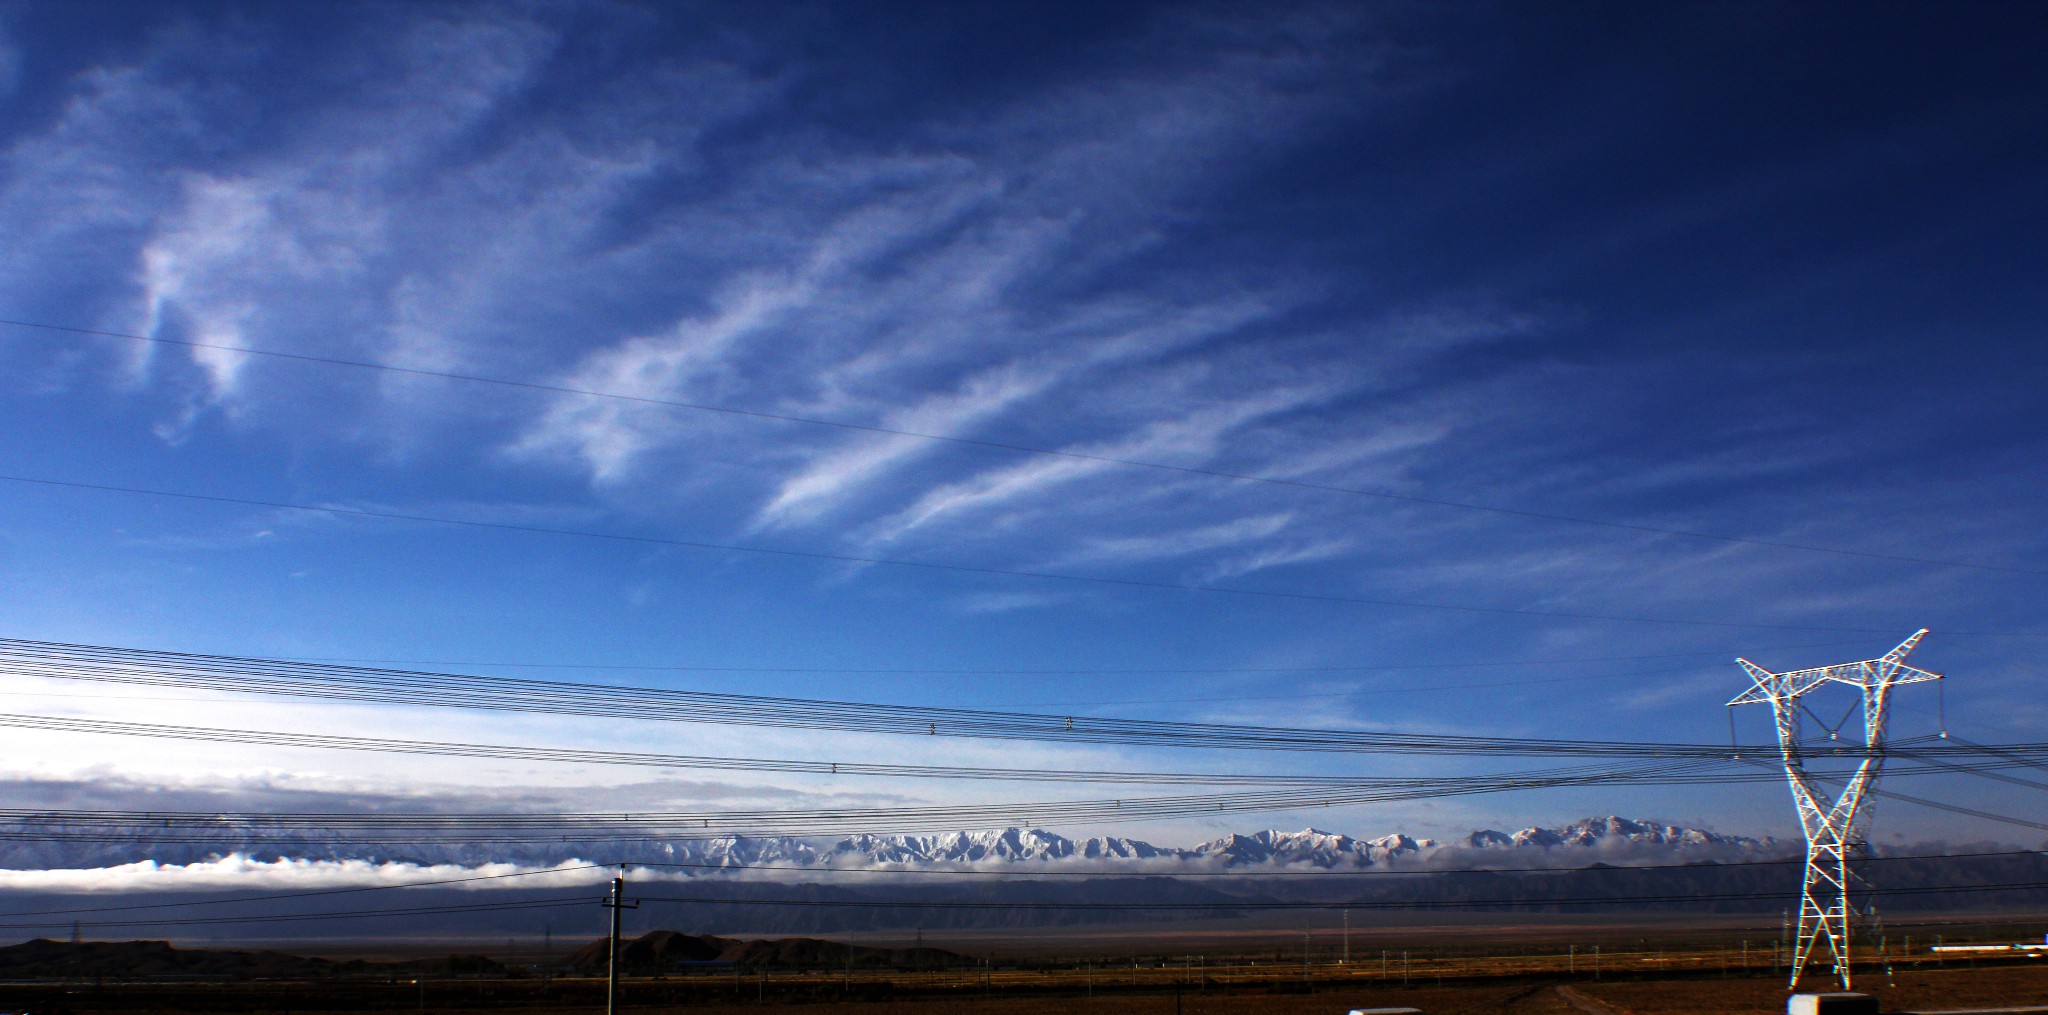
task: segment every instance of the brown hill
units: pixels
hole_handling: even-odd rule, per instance
[[[155,979],[183,978],[228,979],[324,978],[340,975],[386,975],[404,973],[481,973],[501,970],[499,964],[483,956],[464,955],[396,963],[372,963],[360,960],[342,962],[267,951],[180,949],[162,941],[90,942],[72,943],[46,939],[39,939],[0,948],[0,979],[64,979],[68,978]]]
[[[266,951],[180,950],[163,941],[92,942],[72,943],[45,939],[37,939],[0,949],[0,977],[19,978],[107,977],[112,978],[149,978],[169,976],[195,976],[239,979],[331,975],[339,964],[323,959],[312,959]]]
[[[725,951],[719,958],[745,968],[843,968],[848,964],[849,948],[846,943],[800,937],[743,941]],[[855,945],[851,950],[852,965],[863,968],[936,969],[973,964],[974,960],[960,954],[936,948],[873,948]]]
[[[711,936],[696,936],[661,929],[621,943],[620,967],[623,972],[645,974],[701,963],[728,963],[744,969],[769,968],[836,969],[852,965],[859,968],[934,969],[970,964],[973,960],[959,954],[935,948],[900,949],[852,946],[844,942],[799,937],[753,940],[741,940]],[[582,970],[601,971],[607,963],[608,941],[602,938],[578,949],[567,958],[568,965]]]
[[[623,940],[620,951],[621,969],[631,971],[667,968],[684,964],[717,961],[726,949],[742,942],[711,936],[695,936],[667,930],[656,930],[636,938]],[[607,963],[609,939],[599,939],[578,949],[567,957],[566,963],[580,969],[602,969]]]

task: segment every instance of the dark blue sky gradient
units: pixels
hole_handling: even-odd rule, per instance
[[[642,673],[631,679],[728,690],[1258,722],[1663,740],[1720,739],[1741,653],[1784,668],[1872,656],[1926,625],[1925,666],[1950,671],[1949,713],[1978,740],[2041,738],[2048,357],[2048,8],[2031,4],[933,5],[41,5],[0,15],[0,318],[502,378],[1667,529],[1966,564],[1952,567],[1717,541],[650,406],[0,326],[0,474],[972,567],[1518,611],[1652,618],[1646,623],[1136,589],[318,516],[0,482],[0,635],[246,654],[484,662],[1071,671],[1184,668],[1205,673],[963,676]],[[1778,791],[1681,789],[1551,794],[1271,819],[1365,833],[1530,824],[1613,810],[1781,834],[1792,824]],[[339,718],[254,711],[247,725],[403,723],[410,732],[568,743],[608,733],[408,715]],[[585,775],[449,768],[426,773],[438,793]],[[722,740],[726,752],[903,754],[903,744]],[[1892,835],[2029,837],[1898,807]],[[672,801],[829,792],[766,782],[648,789]],[[1050,752],[1018,763],[1168,766],[1232,761]],[[236,786],[246,758],[193,755],[178,777]],[[22,711],[147,707],[50,697],[21,687]],[[419,771],[353,773],[366,792],[403,792]],[[2033,803],[1964,782],[1952,792],[1994,811]],[[354,769],[310,754],[286,766],[309,779]],[[1214,828],[1123,829],[1179,842]],[[134,754],[73,757],[129,773]],[[1274,769],[1330,768],[1332,759],[1268,759]]]

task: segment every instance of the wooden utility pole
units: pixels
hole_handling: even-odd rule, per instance
[[[621,930],[621,910],[629,908],[638,908],[638,903],[625,902],[625,867],[622,863],[618,876],[612,880],[610,894],[601,904],[610,910],[609,945],[607,955],[608,974],[607,978],[606,1015],[616,1015],[616,1001]]]

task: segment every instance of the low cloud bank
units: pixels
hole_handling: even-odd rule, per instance
[[[258,859],[239,853],[197,862],[168,864],[149,860],[103,867],[0,871],[0,892],[75,894],[244,890],[306,890],[326,888],[381,887],[444,881],[450,889],[486,889],[502,887],[553,888],[601,884],[611,876],[611,868],[578,860],[540,868],[508,863],[423,865],[414,863],[355,860]]]

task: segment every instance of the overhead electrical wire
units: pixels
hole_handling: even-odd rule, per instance
[[[1489,908],[1518,909],[1565,906],[1608,907],[1751,901],[1782,898],[1780,892],[1691,892],[1677,894],[1466,899],[1337,899],[1300,901],[1215,899],[1196,902],[1088,902],[900,899],[774,899],[710,896],[630,895],[637,902],[796,908],[1037,911],[1042,912],[1231,912],[1470,909]],[[78,923],[98,928],[149,926],[201,926],[333,919],[452,914],[591,905],[595,897],[260,915],[123,920],[17,922],[0,924],[0,929],[27,930]],[[2048,889],[2048,881],[1872,888],[1866,894],[1885,896],[1964,894]]]
[[[1279,667],[999,669],[945,669],[794,667],[494,662],[471,662],[354,657],[277,657],[280,661],[395,666],[474,667],[484,669],[539,669],[649,672],[886,675],[917,676],[1032,676],[1317,673],[1373,672],[1507,667],[1718,656],[1722,653],[1709,651],[1642,655],[1427,664],[1391,664],[1366,666]],[[1138,705],[1213,702],[1340,699],[1401,694],[1432,694],[1447,690],[1524,687],[1565,683],[1579,683],[1708,670],[1704,665],[1651,670],[1390,687],[1376,686],[1316,693],[1179,697],[1168,699],[1115,699],[1069,702],[1020,702],[1014,708],[1096,708]],[[1774,647],[1763,652],[1865,644],[1862,640]]]
[[[484,668],[764,674],[1024,676],[1105,675],[1170,675],[1373,672],[1559,665],[1577,665],[1585,663],[1726,656],[1722,649],[1688,652],[1536,659],[1359,665],[1109,668],[954,668],[682,665],[606,664],[579,662],[468,661],[349,657],[276,657],[283,661],[391,666],[451,666]],[[1861,639],[1779,646],[1749,650],[1756,653],[1867,644]]]
[[[1435,694],[1443,691],[1546,686],[1558,684],[1608,681],[1630,678],[1706,671],[1709,667],[1691,666],[1619,673],[1602,673],[1505,681],[1484,681],[1436,684],[1421,686],[1356,688],[1349,690],[1299,694],[1235,695],[1213,696],[1178,695],[1171,698],[1129,699],[1104,699],[1075,701],[1023,703],[1022,707],[1039,708],[1106,708],[1130,705],[1159,705],[1262,701],[1287,701],[1344,699],[1400,694]]]
[[[0,924],[0,929],[24,930],[73,924],[102,928],[138,926],[202,926],[259,923],[277,923],[401,916],[423,916],[538,909],[590,904],[597,899],[593,896],[570,899],[508,901],[361,910],[282,913],[243,916],[195,917],[109,921],[64,920],[53,922],[21,922]]]
[[[1886,788],[1880,788],[1873,791],[1874,795],[1960,815],[1978,818],[2011,825],[2039,830],[2048,830],[2048,822],[2032,820],[1902,793]]]
[[[936,735],[943,717],[948,735],[1267,750],[1338,750],[1381,753],[1632,758],[1641,764],[1631,769],[1576,768],[1543,772],[1423,779],[1310,783],[1273,779],[1250,791],[1109,801],[1008,802],[981,806],[764,812],[728,811],[619,817],[494,815],[459,820],[450,816],[234,816],[279,832],[295,823],[405,829],[398,841],[417,841],[422,831],[440,835],[487,832],[499,841],[546,839],[566,834],[669,834],[705,830],[762,832],[762,827],[905,830],[906,826],[950,828],[973,824],[1031,824],[1335,806],[1377,801],[1627,781],[1660,784],[1742,780],[1704,771],[1743,755],[1771,756],[1776,748],[1423,735],[1101,719],[608,687],[10,640],[0,640],[0,672],[82,680],[308,696],[323,700],[378,701],[662,719]],[[142,730],[162,736],[429,753],[513,756],[536,760],[599,760],[645,764],[677,764],[680,757],[162,726],[14,716],[14,724],[104,733]],[[1886,750],[1956,770],[1992,771],[2048,756],[2048,745],[1947,745],[1925,738],[1895,743]],[[8,837],[73,838],[77,824],[188,823],[190,818],[157,812],[63,813],[0,812],[41,827],[14,829]],[[681,762],[713,765],[827,766],[833,763],[695,757]],[[871,766],[857,774],[910,773],[911,766]],[[965,777],[1001,777],[999,770],[983,769]],[[1079,772],[1077,782],[1105,776]],[[1828,747],[1803,751],[1826,758]]]
[[[983,804],[782,810],[544,813],[372,813],[350,812],[308,813],[0,808],[0,841],[65,842],[135,841],[162,844],[288,843],[310,835],[362,845],[569,843],[631,838],[683,841],[753,837],[953,832],[964,828],[1035,827],[1272,811],[1296,811],[1374,803],[1600,785],[1718,785],[1774,782],[1768,775],[1719,771],[1696,763],[1692,767],[1531,777],[1459,777],[1401,787],[1326,788],[1316,794],[1303,790]],[[1878,796],[2025,827],[2048,828],[2046,824],[1882,789]]]
[[[2048,823],[1903,793],[1879,785],[1867,790],[1868,795],[1895,800],[1950,813],[1979,818],[1999,823],[2039,830],[2048,830]],[[1975,766],[1963,766],[1944,764],[1935,767],[1930,774],[1981,774]],[[1842,773],[1817,773],[1809,771],[1809,776],[1822,786],[1839,786]],[[2009,767],[2015,764],[2024,764],[2005,757],[2001,762],[1988,762],[1983,766],[1987,770]],[[1759,781],[1775,781],[1777,769],[1765,763],[1743,762],[1774,773],[1772,779]]]
[[[743,758],[398,739],[185,726],[0,713],[0,728],[270,746],[565,763],[685,769],[704,769],[832,775],[1033,782],[1163,785],[1324,786],[1347,787],[1436,784],[1441,778],[1383,778],[1323,775],[1082,770],[916,765],[788,759]]]
[[[1173,582],[892,558],[480,520],[405,512],[208,494],[18,475],[0,475],[0,482],[332,515],[444,525],[478,529],[597,539],[643,545],[657,545],[974,575],[1008,577],[1165,591],[1512,616],[1731,629],[1850,633],[1891,633],[1893,629],[1761,623],[1460,604],[1234,586]],[[1948,634],[1993,637],[2048,637],[2048,633],[1949,630]]]
[[[922,440],[1022,454],[1062,458],[1241,483],[1251,483],[1552,522],[1591,526],[1630,532],[1930,566],[2031,575],[2048,575],[2048,570],[1930,558],[1713,533],[1369,489],[1158,462],[1065,449],[1058,449],[851,422],[518,380],[249,347],[73,327],[1,318],[0,324],[46,332],[119,339],[165,346],[221,351],[280,360],[489,385],[547,393],[613,400],[668,408]]]
[[[256,842],[285,841],[310,833],[359,844],[506,843],[569,843],[596,839],[647,838],[664,840],[936,831],[1021,825],[1025,827],[1277,810],[1301,810],[1403,800],[1447,798],[1510,791],[1611,784],[1686,785],[1776,781],[1765,772],[1730,772],[1710,762],[1688,761],[1617,770],[1563,770],[1546,773],[1446,777],[1396,786],[1336,787],[1127,798],[917,806],[651,812],[505,813],[257,812],[0,808],[0,840],[101,842],[113,838],[160,843],[220,843],[237,838]],[[1881,789],[1880,796],[2033,827],[2047,826]]]
[[[739,811],[628,815],[290,815],[0,809],[18,828],[0,831],[0,839],[31,833],[29,825],[66,838],[82,826],[106,830],[137,817],[185,832],[234,826],[459,835],[464,842],[544,841],[561,834],[642,834],[663,827],[739,828],[762,822],[900,829],[933,820],[948,826],[1021,811],[1072,821],[1308,807],[1573,785],[1766,781],[1715,770],[1721,759],[1772,752],[1775,747],[1438,736],[1096,718],[500,680],[444,674],[248,659],[0,640],[0,671],[40,677],[354,701],[814,729],[1152,746],[1371,753],[1606,757],[1652,761],[1622,770],[1582,766],[1539,773],[1423,779],[1088,772],[1040,772],[1033,781],[1245,785],[1259,790],[1130,800],[798,811]],[[1062,574],[586,531],[2,475],[16,483],[405,521],[954,572],[1168,590],[1479,613],[1711,627],[1875,633],[1877,629],[1814,627],[1477,606]],[[22,728],[318,748],[586,763],[792,772],[1008,780],[1030,777],[1003,769],[681,756],[298,734],[0,715],[0,725]],[[237,349],[247,354],[920,438],[964,445],[1655,534],[1923,565],[2039,575],[2038,569],[1904,556],[1657,527],[676,401],[254,349]],[[1515,907],[1776,898],[1776,892],[1615,898],[1281,903],[1005,903],[1000,908],[1159,910]],[[1999,773],[2048,762],[2048,744],[1938,745],[1909,741],[1887,751],[1919,766],[1889,775],[1958,773],[2041,789],[2045,785]],[[95,926],[229,923],[487,911],[581,904],[583,899],[272,916],[113,923]],[[796,905],[978,909],[997,904],[951,901],[752,900],[642,896],[645,901],[749,905]],[[1879,795],[1943,810],[2037,828],[2046,824],[1882,790]],[[1878,890],[1880,895],[2040,889],[2046,882]],[[7,324],[201,348],[233,347],[0,320]],[[1261,672],[1374,669],[1330,667],[1107,672]],[[1953,632],[1992,636],[2043,637],[2033,632]],[[697,667],[734,672],[769,669]],[[409,691],[394,681],[419,680]]]
[[[1621,770],[1582,767],[1542,772],[1426,779],[1291,783],[1244,792],[1107,801],[1047,801],[958,807],[693,812],[649,815],[336,815],[184,815],[162,812],[0,812],[18,823],[2,838],[75,839],[138,821],[168,829],[175,823],[216,837],[232,821],[263,827],[270,835],[308,826],[397,836],[392,842],[456,835],[464,841],[551,841],[566,835],[677,834],[685,832],[777,830],[951,828],[974,824],[1032,824],[1336,806],[1376,801],[1629,781],[1648,784],[1747,781],[1707,771],[1746,752],[1767,757],[1776,748],[1436,736],[1069,717],[592,686],[11,640],[0,640],[0,672],[71,679],[304,695],[327,700],[375,700],[698,721],[935,734],[942,715],[949,735],[1273,750],[1337,750],[1427,754],[1624,757],[1647,763]],[[533,760],[613,759],[662,764],[662,756],[289,734],[141,725],[160,735],[416,752],[524,751]],[[2048,745],[1945,745],[1924,737],[1893,744],[1886,751],[1948,771],[1987,772],[2048,758]],[[16,716],[15,723],[94,732],[119,732],[122,724]],[[1911,802],[2003,821],[1998,815],[1886,792]],[[695,759],[706,764],[780,763],[775,759]],[[1826,758],[1828,747],[1803,751]],[[1979,759],[1961,766],[1948,758]]]
[[[76,681],[305,698],[319,700],[873,733],[1185,748],[1316,752],[1565,757],[1722,758],[1732,753],[1775,753],[1776,745],[1685,744],[1424,734],[1110,718],[655,689],[357,667],[7,639],[0,639],[0,673]]]
[[[1345,699],[1407,694],[1431,694],[1449,690],[1533,688],[1565,683],[1595,682],[1680,673],[1704,672],[1710,668],[1694,666],[1618,673],[1603,673],[1566,677],[1448,683],[1419,686],[1365,687],[1342,691],[1275,695],[1182,696],[1153,699],[1106,699],[1083,701],[1031,701],[1010,703],[1015,708],[1103,709],[1137,705],[1166,705],[1195,703]],[[176,698],[152,697],[75,695],[55,692],[0,691],[0,695],[99,698],[107,700],[185,700]]]
[[[2010,754],[2006,748],[1996,746],[1980,744],[1968,739],[1950,734],[1948,738],[1964,746],[1974,748],[1995,756],[2009,757],[2037,770],[2048,771],[2048,760],[2038,758],[2029,760]]]
[[[428,843],[549,842],[578,838],[806,835],[955,830],[963,827],[1034,826],[1345,806],[1373,802],[1464,796],[1506,791],[1618,783],[1669,785],[1727,782],[1731,777],[1702,762],[1643,766],[1637,772],[1591,770],[1497,776],[1461,776],[1391,787],[1323,787],[1105,799],[918,806],[650,812],[523,813],[199,812],[165,810],[0,808],[0,840],[55,841],[105,841],[111,834],[160,842],[216,842],[226,833],[268,841],[308,833],[360,842]]]
[[[863,776],[1018,782],[1289,787],[1399,787],[1440,784],[1444,777],[1381,777],[1301,774],[1129,771],[915,765],[803,759],[748,758],[401,739],[188,726],[0,713],[0,728],[279,747],[671,769],[708,769],[854,777]],[[1997,771],[2035,765],[2021,757],[1963,764],[1931,757],[1922,771],[1893,769],[1893,775],[1953,772],[1994,776]],[[1526,782],[1558,771],[1505,775]],[[2015,783],[2048,790],[2048,785],[2015,779]]]
[[[1976,776],[2011,785],[2040,790],[2048,790],[2048,783],[2011,776],[1985,766],[1967,766],[1937,758],[1924,759],[1926,764],[1945,771]],[[2040,763],[2021,758],[2008,758],[2006,767],[2040,768]],[[1912,757],[1912,753],[1904,753],[1908,757]],[[1999,752],[1988,752],[1996,756]],[[1983,745],[1965,745],[1981,747]]]

